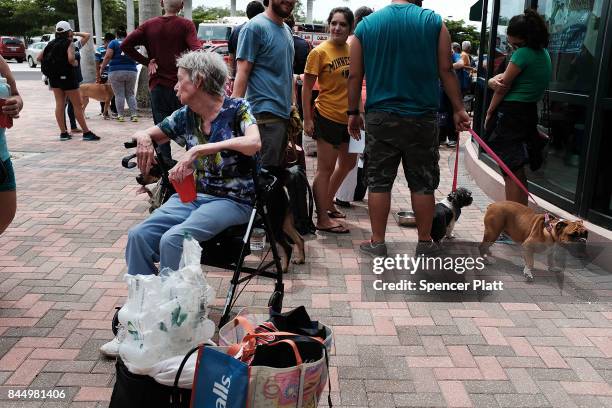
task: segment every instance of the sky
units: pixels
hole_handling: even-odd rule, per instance
[[[424,0],[423,7],[435,10],[438,13],[444,18],[452,17],[454,19],[461,19],[468,20],[470,6],[474,4],[477,0]],[[354,10],[361,6],[366,5],[375,9],[379,9],[385,6],[391,2],[390,0],[314,0],[314,7],[313,18],[319,20],[325,20],[332,7],[345,5]],[[193,0],[193,6],[194,8],[202,5],[208,7],[225,6],[229,8],[230,4],[230,0]],[[250,0],[237,0],[237,9],[244,9]],[[303,0],[304,8],[307,0]]]

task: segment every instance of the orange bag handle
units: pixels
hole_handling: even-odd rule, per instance
[[[259,337],[276,336],[300,336],[294,333],[288,332],[279,331],[276,332],[249,333],[245,335],[241,343],[237,343],[229,346],[228,350],[228,354],[234,356],[239,352],[242,347],[248,350],[254,349],[254,340]],[[315,337],[305,336],[303,337],[308,337],[319,342],[319,343],[324,344],[324,342],[322,339]]]
[[[288,339],[284,339],[277,342],[269,344],[270,346],[272,345],[276,345],[280,343],[284,343],[289,344],[294,352],[296,360],[296,366],[302,365],[303,361],[297,347],[297,346],[293,340]]]

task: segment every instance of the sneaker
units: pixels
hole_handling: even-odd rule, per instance
[[[120,115],[117,115],[116,118],[117,121],[120,122],[125,122],[125,117]]]
[[[90,131],[83,134],[83,141],[99,141],[101,138],[93,133],[93,132]]]
[[[137,116],[133,115],[133,117],[132,115],[130,119],[131,121],[132,122],[137,122],[139,121]]]
[[[423,255],[427,257],[430,256],[435,256],[439,252],[440,248],[438,244],[433,241],[418,241],[415,251],[415,256]]]
[[[365,254],[369,255],[373,257],[387,257],[387,245],[383,242],[375,243],[371,241],[364,241],[360,246],[360,251]]]
[[[62,141],[66,141],[71,139],[73,137],[67,132],[62,132],[59,137],[59,140]]]
[[[120,343],[118,339],[116,337],[112,340],[102,345],[99,349],[100,352],[107,357],[112,358],[117,358],[119,355],[119,347]]]

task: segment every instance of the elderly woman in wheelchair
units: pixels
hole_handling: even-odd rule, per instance
[[[244,224],[249,221],[255,196],[255,189],[252,172],[252,156],[256,155],[262,145],[254,117],[246,100],[225,97],[225,85],[228,75],[227,65],[218,54],[192,50],[178,58],[178,82],[174,88],[183,106],[156,126],[136,133],[138,167],[145,176],[156,162],[153,143],[164,143],[170,139],[187,148],[187,152],[169,172],[170,181],[180,182],[193,171],[195,177],[197,196],[192,203],[182,203],[176,193],[147,219],[129,231],[126,252],[126,260],[129,274],[153,274],[158,271],[154,263],[159,262],[161,268],[178,269],[185,233],[189,233],[195,239],[200,242],[208,240],[231,226]],[[100,347],[101,352],[110,356],[118,356],[118,341],[114,340]]]

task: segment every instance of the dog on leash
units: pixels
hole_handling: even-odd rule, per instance
[[[588,237],[588,231],[584,226],[582,220],[571,221],[555,217],[548,214],[536,214],[534,210],[524,205],[509,201],[503,201],[489,205],[485,214],[484,221],[485,230],[482,242],[479,247],[481,256],[489,263],[494,262],[491,258],[490,247],[498,238],[501,233],[505,232],[515,242],[522,245],[524,264],[523,274],[527,282],[533,281],[534,253],[547,252],[548,269],[558,273],[561,269],[555,265],[554,253],[553,248],[557,245],[564,245],[574,243],[585,244]]]
[[[81,98],[83,109],[83,115],[85,112],[85,110],[90,98],[92,98],[104,103],[104,107],[103,114],[104,118],[109,118],[108,109],[110,105],[112,99],[114,95],[112,88],[110,84],[87,83],[85,84],[81,84],[79,89],[80,89]]]
[[[461,214],[461,209],[472,204],[473,200],[471,191],[462,187],[450,193],[444,200],[436,204],[434,216],[432,225],[431,236],[434,242],[438,243],[444,238],[454,238],[453,231],[455,225]]]
[[[278,181],[270,193],[267,202],[267,208],[273,235],[277,242],[277,248],[280,249],[280,255],[282,259],[282,266],[283,272],[287,272],[290,262],[294,264],[305,264],[305,249],[304,240],[298,231],[296,230],[290,204],[290,198],[285,186],[287,177],[286,170],[282,169],[277,175]]]

